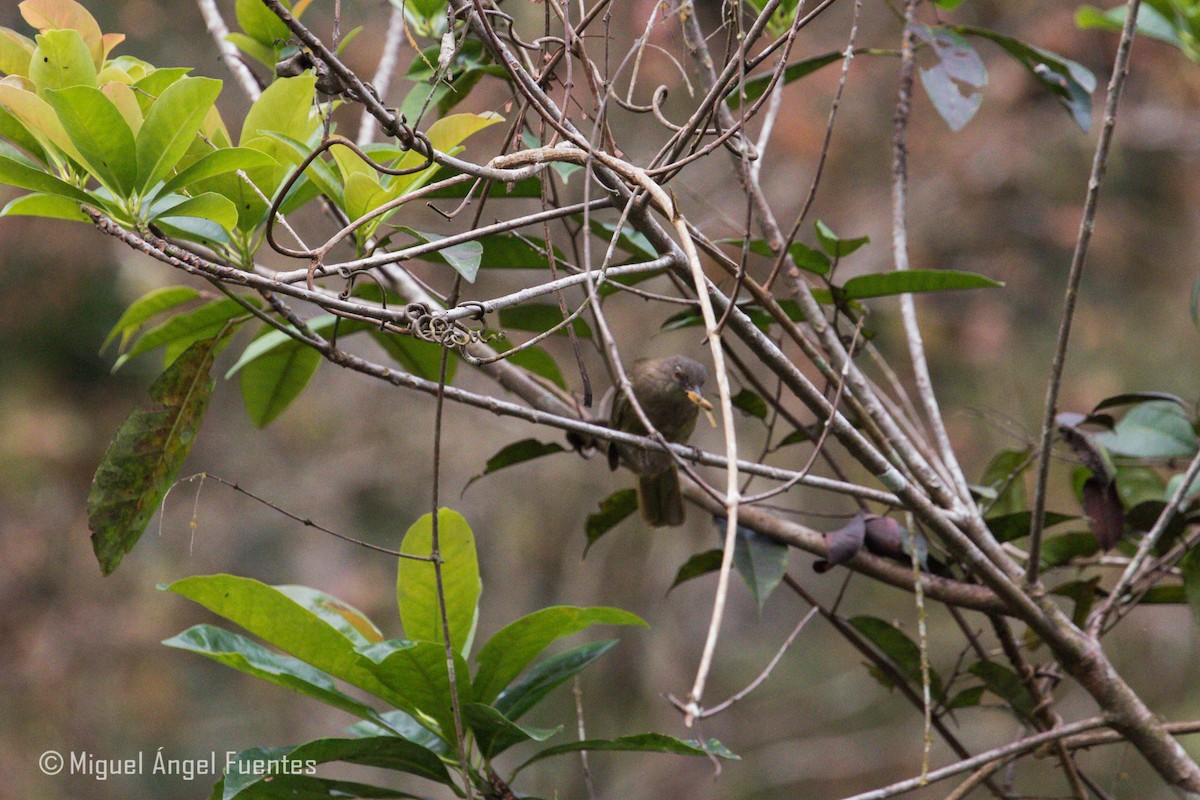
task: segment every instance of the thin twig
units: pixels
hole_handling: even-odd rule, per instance
[[[1076,242],[1069,271],[1063,304],[1063,311],[1048,380],[1043,412],[1035,493],[1030,528],[1029,560],[1027,565],[1026,582],[1035,586],[1039,579],[1039,568],[1051,449],[1055,431],[1055,419],[1076,303],[1095,222],[1100,188],[1105,174],[1116,122],[1116,114],[1128,71],[1129,59],[1141,0],[1129,0],[1125,12],[1126,16],[1114,61],[1113,71],[1108,86],[1103,123],[1095,150]]]

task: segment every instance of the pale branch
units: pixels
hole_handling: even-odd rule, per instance
[[[230,31],[214,0],[197,0],[198,8],[225,64],[247,97],[254,102],[263,92],[258,80],[243,60],[242,54],[228,39]]]
[[[899,88],[894,115],[892,181],[892,248],[895,271],[909,271],[906,216],[908,188],[907,155],[907,133],[911,107],[915,65],[913,22],[917,0],[905,2],[905,24],[902,36]],[[902,321],[911,361],[916,392],[925,410],[926,420],[933,433],[943,464],[950,473],[962,503],[969,505],[972,501],[969,487],[948,435],[929,371],[913,295],[905,292],[899,298]]]
[[[404,41],[405,25],[404,13],[401,7],[393,6],[390,14],[382,51],[372,82],[377,96],[382,100],[386,99],[397,64],[399,51]],[[364,105],[358,125],[356,143],[362,147],[372,142],[375,132],[375,118]]]

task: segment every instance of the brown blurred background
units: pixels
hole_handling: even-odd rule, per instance
[[[88,541],[85,508],[90,477],[117,426],[145,394],[160,362],[151,354],[110,375],[113,353],[96,351],[125,305],[148,289],[187,280],[81,225],[15,218],[0,225],[0,643],[0,798],[204,798],[211,780],[170,777],[47,778],[37,768],[37,755],[50,749],[116,759],[163,750],[175,759],[340,734],[348,717],[158,642],[211,615],[154,586],[189,575],[223,572],[317,587],[361,607],[390,635],[397,635],[393,562],[310,531],[214,483],[181,485],[116,575],[101,578]],[[954,438],[973,477],[998,447],[1018,447],[1036,424],[1093,142],[1017,63],[980,41],[990,78],[981,112],[961,133],[951,134],[919,89],[912,127],[910,234],[913,266],[975,270],[1008,283],[1005,289],[920,299],[930,358]],[[583,677],[589,735],[610,736],[651,730],[692,737],[662,696],[686,694],[696,669],[715,582],[710,576],[664,595],[681,562],[718,542],[709,522],[693,509],[687,528],[649,533],[630,520],[583,556],[583,521],[599,500],[631,483],[630,476],[566,455],[500,472],[458,493],[497,448],[523,437],[560,441],[559,434],[448,405],[442,499],[466,515],[478,538],[485,585],[479,641],[516,617],[549,604],[616,605],[643,615],[652,629],[616,631],[622,643]],[[1163,44],[1138,40],[1083,290],[1062,405],[1079,411],[1116,392],[1157,389],[1197,397],[1200,339],[1188,313],[1200,214],[1200,68]],[[921,763],[919,715],[867,675],[858,656],[823,623],[814,620],[761,689],[703,728],[745,758],[715,778],[708,763],[661,756],[591,756],[598,797],[833,798],[913,775]],[[210,471],[345,534],[392,546],[429,504],[432,401],[325,365],[304,395],[266,431],[252,428],[234,383],[221,380],[201,436],[181,474]],[[845,275],[888,268],[890,142],[895,60],[859,58],[853,66],[814,214],[846,236],[869,235],[873,242],[844,264]],[[1117,665],[1157,712],[1170,719],[1200,718],[1200,640],[1185,608],[1136,611],[1112,640]],[[129,35],[120,52],[226,79],[194,4],[117,0],[89,4],[105,29]],[[788,89],[763,174],[782,219],[794,216],[812,175],[837,74],[836,66]],[[1098,74],[1100,106],[1116,36],[1075,30],[1072,2],[972,2],[952,19],[991,27],[1078,61]],[[743,586],[737,585],[706,699],[716,702],[752,680],[806,608],[781,590],[758,616]],[[726,159],[720,154],[673,184],[689,216],[717,236],[733,235],[745,210]],[[628,356],[703,351],[694,330],[653,336],[667,312],[626,298],[610,305]],[[1168,797],[1134,752],[1112,746],[1083,756],[1082,764],[1116,798]],[[858,579],[846,596],[845,614],[872,613],[914,627],[911,597]],[[368,76],[386,24],[382,3],[346,1],[344,29],[367,24],[347,57]],[[520,790],[544,796],[582,797],[579,762],[562,758],[530,771]],[[1020,728],[1000,711],[975,710],[960,715],[963,739],[979,749],[1014,738]],[[799,38],[798,53],[810,55],[844,47],[850,4],[839,3]],[[898,29],[886,5],[868,2],[860,44],[893,48]],[[950,670],[958,642],[942,609],[932,608],[933,666]],[[683,119],[687,93],[665,59],[648,58],[643,89],[660,79],[675,88],[668,112]],[[574,731],[573,701],[566,687],[527,721]],[[902,360],[894,301],[872,303],[881,348]],[[835,595],[844,574],[814,575],[808,556],[792,553],[791,572],[825,599]],[[1032,794],[1062,793],[1051,765],[1023,764],[1018,788]],[[816,493],[792,492],[793,507],[844,512],[847,504]],[[1058,710],[1069,719],[1093,713],[1091,701],[1067,687]],[[503,94],[486,84],[464,108],[503,110]],[[220,106],[234,128],[246,105],[229,81]],[[28,33],[13,3],[4,3],[0,23]],[[486,392],[496,388],[464,367],[459,384]],[[631,158],[660,133],[629,134]],[[682,60],[682,45],[673,27],[659,42]],[[575,388],[568,347],[550,346]],[[1056,503],[1070,504],[1064,469],[1056,475]],[[806,454],[794,447],[775,462],[797,467]],[[717,448],[719,433],[705,429],[698,441]],[[476,289],[513,286],[525,272]],[[329,13],[332,3],[317,2],[308,19]],[[747,443],[760,441],[753,420],[746,419]],[[810,524],[827,529],[842,523],[813,517]],[[607,384],[592,351],[592,376]]]

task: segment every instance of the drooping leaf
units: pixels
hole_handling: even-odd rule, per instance
[[[720,570],[723,559],[723,551],[719,549],[712,549],[691,556],[685,563],[680,566],[672,583],[668,589],[668,593],[681,584],[704,575]]]
[[[441,373],[440,369],[442,354],[444,349],[441,345],[407,336],[372,330],[372,337],[380,344],[390,357],[412,374],[435,382],[439,380]],[[455,376],[459,360],[457,355],[451,351],[447,365],[446,384],[451,384]]]
[[[191,311],[172,316],[165,321],[144,332],[127,352],[121,355],[114,364],[114,371],[123,365],[128,359],[165,345],[170,349],[164,361],[169,363],[177,353],[192,343],[213,336],[233,319],[246,313],[244,307],[228,298],[209,302]]]
[[[255,427],[264,428],[282,413],[303,391],[319,367],[323,359],[320,352],[299,341],[290,339],[248,363],[240,372],[240,387],[244,405]]]
[[[762,420],[766,419],[768,412],[767,404],[760,395],[748,389],[741,389],[731,400],[733,406],[748,415]]]
[[[960,35],[984,38],[994,42],[1023,65],[1039,83],[1049,90],[1071,115],[1078,126],[1086,133],[1090,128],[1092,109],[1091,95],[1096,86],[1095,76],[1088,70],[1077,63],[991,30],[969,26],[952,26],[952,30]]]
[[[922,686],[921,656],[919,647],[908,636],[891,624],[879,618],[867,616],[856,616],[847,621],[876,647],[914,687]],[[930,667],[929,672],[929,680],[932,697],[942,697],[942,682],[938,673]]]
[[[489,458],[483,471],[473,476],[468,481],[463,491],[478,479],[504,468],[565,451],[563,447],[556,443],[543,443],[535,439],[529,438],[512,443],[506,446]]]
[[[213,359],[224,343],[223,339],[216,338],[193,343],[186,352],[161,374],[149,390],[155,404],[148,409],[135,409],[121,426],[96,471],[88,498],[88,516],[93,548],[103,573],[111,575],[123,558],[136,544],[174,480],[194,441],[205,413],[214,383],[209,374]]]
[[[563,606],[543,608],[505,626],[483,645],[475,659],[478,666],[474,681],[475,698],[480,702],[489,703],[523,671],[542,650],[557,639],[577,633],[597,624],[647,626],[641,618],[629,612],[614,608],[604,607],[583,608]]]
[[[588,516],[586,524],[586,536],[587,542],[584,553],[586,557],[587,550],[604,535],[626,518],[636,512],[638,507],[636,489],[624,489],[616,492],[600,502],[598,511]]]
[[[183,286],[173,286],[152,290],[141,297],[128,307],[112,328],[101,346],[101,351],[105,350],[118,335],[122,338],[118,349],[123,350],[137,330],[151,318],[156,315],[189,302],[199,297],[199,291],[191,287]]]
[[[1194,53],[1194,43],[1189,47],[1180,36],[1174,24],[1150,3],[1142,3],[1139,9],[1135,29],[1137,33],[1170,44],[1191,55]],[[1096,29],[1120,32],[1127,17],[1127,7],[1122,5],[1103,11],[1093,6],[1085,5],[1076,9],[1076,25],[1082,29]]]
[[[983,98],[981,90],[987,83],[987,73],[982,60],[974,49],[962,36],[947,28],[916,24],[912,29],[932,50],[938,60],[932,68],[919,67],[921,83],[935,108],[953,132],[961,130],[981,107]]]
[[[787,66],[781,78],[784,84],[798,80],[844,58],[844,52],[835,51],[806,59]],[[724,100],[732,110],[739,108],[743,102],[742,95],[744,93],[746,102],[753,102],[762,96],[770,82],[770,75],[762,75],[744,80],[744,92],[739,93],[736,84]]]
[[[745,526],[738,526],[735,539],[733,563],[749,589],[760,611],[768,598],[781,581],[787,569],[789,546]],[[718,537],[723,540],[725,535],[726,521],[723,517],[714,517],[713,521]]]
[[[438,540],[441,568],[442,593],[440,597],[433,563],[403,557],[399,559],[397,594],[400,616],[406,637],[412,640],[442,643],[443,639],[440,602],[444,601],[450,639],[455,651],[465,656],[470,650],[478,619],[478,603],[482,586],[472,530],[460,513],[443,507],[438,513]],[[432,552],[433,538],[433,514],[424,514],[408,529],[401,543],[400,553],[428,558]]]
[[[463,708],[464,721],[475,734],[477,744],[485,758],[493,758],[516,744],[545,741],[560,731],[561,727],[550,729],[532,728],[520,726],[493,707],[477,703],[466,703]]]
[[[1005,701],[1019,714],[1028,718],[1032,716],[1036,705],[1035,700],[1016,674],[1009,669],[998,663],[990,661],[981,661],[971,666],[968,671],[981,679],[988,690]]]
[[[284,23],[258,0],[236,0],[235,13],[238,24],[245,33],[255,41],[266,47],[273,48],[276,41],[286,41],[290,36],[290,32]],[[285,7],[290,7],[290,2],[284,2]]]

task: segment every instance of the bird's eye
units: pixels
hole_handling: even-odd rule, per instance
[[[674,376],[678,381],[682,381],[684,377],[684,372],[680,369],[676,369],[674,372]]]

